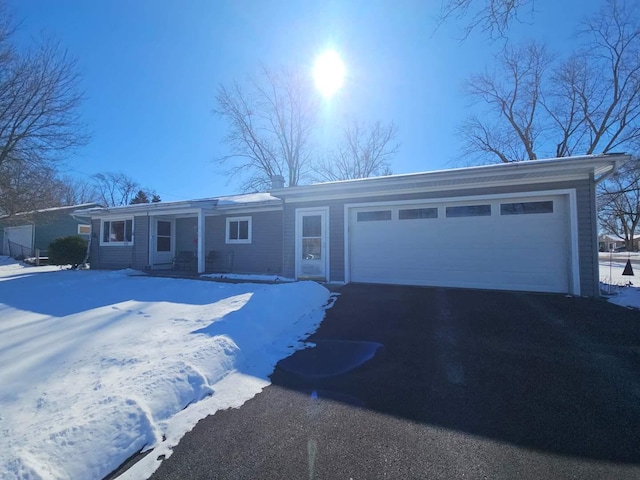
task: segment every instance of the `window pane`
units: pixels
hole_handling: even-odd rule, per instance
[[[403,209],[399,210],[399,220],[413,219],[417,219],[438,218],[438,213],[437,208],[419,208],[415,209]]]
[[[129,242],[132,240],[132,220],[126,220],[125,239],[128,243]]]
[[[238,238],[244,240],[248,240],[249,237],[248,232],[248,226],[249,222],[245,220],[246,221],[242,221],[238,222],[239,224],[239,233]]]
[[[236,221],[232,221],[230,222],[229,223],[229,239],[232,240],[237,240],[238,238],[238,223],[240,223]]]
[[[302,238],[302,258],[305,260],[319,260],[322,258],[321,251],[321,238]]]
[[[381,211],[357,212],[357,222],[370,221],[378,221],[391,220],[391,210],[385,210]]]
[[[158,221],[157,224],[157,235],[160,236],[171,236],[171,222],[167,221]]]
[[[123,242],[125,237],[124,233],[125,227],[125,221],[110,221],[111,228],[110,235],[110,242]]]
[[[106,221],[105,221],[103,225],[103,242],[109,242],[110,236],[110,222]]]
[[[529,202],[515,203],[501,204],[501,215],[535,214],[544,213],[553,213],[553,201],[540,201],[538,202]]]
[[[302,237],[321,237],[321,219],[321,215],[310,215],[308,216],[303,216],[302,221]]]
[[[462,206],[446,207],[446,217],[452,218],[459,217],[484,216],[491,216],[491,205],[471,205],[469,206]]]
[[[160,252],[167,252],[171,251],[171,237],[159,237],[161,236],[157,237],[157,251]]]

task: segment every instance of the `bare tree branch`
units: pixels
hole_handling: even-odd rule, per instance
[[[325,157],[317,161],[314,170],[314,179],[321,181],[331,181],[364,178],[374,176],[391,174],[390,163],[400,147],[395,141],[397,134],[397,128],[394,123],[384,124],[378,121],[370,125],[363,124],[356,121],[351,121],[344,130],[342,142],[335,151],[331,152]]]
[[[501,161],[535,160],[540,157],[603,153],[619,150],[632,150],[640,144],[640,4],[631,0],[609,0],[598,14],[586,20],[580,33],[585,42],[581,48],[562,61],[556,61],[543,44],[532,42],[518,48],[508,45],[498,57],[496,71],[472,76],[467,83],[468,94],[476,103],[485,106],[485,116],[475,114],[462,126],[460,133],[466,144],[466,153],[484,159],[497,157]]]
[[[498,70],[475,75],[468,80],[466,85],[468,94],[473,100],[487,106],[489,112],[495,119],[492,129],[475,115],[464,126],[461,132],[468,146],[476,148],[487,154],[496,156],[503,162],[537,159],[536,142],[543,129],[537,114],[542,102],[541,81],[551,61],[551,57],[544,46],[535,42],[531,42],[518,49],[508,45],[497,58]]]
[[[242,188],[245,192],[269,189],[272,175],[282,175],[290,186],[298,185],[307,175],[311,156],[310,141],[316,118],[316,104],[314,95],[310,91],[307,79],[300,73],[285,69],[274,71],[263,65],[259,76],[249,78],[244,84],[236,83],[230,88],[220,85],[217,92],[215,113],[228,122],[228,135],[224,138],[232,153],[219,159],[222,164],[231,160],[235,161],[226,173],[232,177],[239,176],[243,178]]]
[[[533,15],[534,7],[534,0],[442,0],[440,13],[438,17],[438,27],[448,20],[453,19],[463,24],[462,30],[463,38],[467,38],[474,30],[480,30],[489,34],[490,38],[504,38],[513,21],[519,21],[519,14],[525,7],[530,6],[530,11]]]
[[[26,50],[19,50],[11,43],[15,29],[11,13],[4,2],[0,3],[0,214],[9,214],[32,209],[35,203],[40,208],[55,205],[60,194],[60,183],[56,178],[56,169],[60,161],[73,152],[75,148],[85,144],[88,138],[79,115],[79,108],[83,98],[79,85],[76,62],[56,41],[46,39]],[[27,184],[34,190],[31,198],[23,192]],[[43,193],[44,188],[52,189],[48,194]],[[41,205],[46,199],[52,205]],[[43,180],[40,185],[35,183],[35,179]]]
[[[93,175],[92,178],[99,201],[102,205],[114,207],[119,206],[129,205],[131,201],[136,195],[137,192],[141,189],[140,184],[122,172],[104,172]]]

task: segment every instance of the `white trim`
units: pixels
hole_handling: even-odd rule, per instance
[[[487,183],[452,185],[424,186],[412,188],[402,188],[386,190],[372,190],[343,193],[338,192],[327,194],[304,194],[300,197],[288,196],[283,200],[287,204],[301,203],[319,201],[328,201],[353,199],[367,197],[393,196],[430,193],[437,192],[445,192],[467,190],[472,190],[501,187],[506,186],[520,186],[555,183],[589,179],[589,175],[582,175],[578,177],[574,176],[568,177],[557,176],[550,178],[519,180],[497,180],[493,182]],[[440,197],[433,197],[425,200],[432,200],[436,201]],[[464,194],[459,197],[466,197]]]
[[[491,200],[498,200],[508,198],[514,198],[537,197],[548,196],[567,195],[573,192],[575,195],[575,189],[560,189],[556,190],[545,190],[507,193],[501,194],[488,194],[468,196],[442,197],[405,200],[384,201],[370,202],[365,202],[345,204],[345,207],[354,208],[366,207],[389,206],[415,204],[428,204],[458,202],[467,202]]]
[[[100,219],[99,245],[108,247],[112,246],[114,247],[133,246],[135,241],[135,221],[134,217],[123,216],[125,217],[117,217],[105,219]],[[107,222],[112,223],[121,221],[125,222],[125,237],[126,235],[126,223],[129,219],[132,223],[131,224],[131,241],[113,242],[104,242],[104,223]]]
[[[570,249],[571,261],[570,284],[571,293],[577,296],[581,295],[580,279],[579,258],[578,211],[577,204],[577,194],[575,189],[568,191],[570,232]],[[594,266],[595,269],[599,268],[597,263]]]
[[[173,260],[177,254],[176,249],[177,234],[176,229],[176,218],[159,215],[154,215],[149,217],[149,233],[150,238],[149,242],[150,260],[150,265],[153,270],[156,265],[164,266],[169,265],[169,268],[172,268]],[[156,257],[158,253],[164,254],[168,252],[157,252],[157,221],[170,222],[170,245],[171,247],[168,253],[171,259],[170,262],[166,262],[162,263],[156,262]]]
[[[324,272],[325,280],[329,281],[331,277],[330,266],[330,221],[329,217],[330,213],[330,209],[327,205],[323,207],[313,207],[295,208],[294,235],[294,277],[296,280],[300,277],[298,274],[300,264],[301,250],[301,238],[302,226],[299,219],[304,215],[311,214],[315,212],[323,214],[324,220],[322,227],[322,243],[324,263]]]
[[[252,216],[242,216],[240,217],[226,217],[225,228],[225,244],[252,244]],[[230,239],[230,222],[242,222],[247,220],[248,224],[248,239]]]
[[[207,215],[212,216],[233,215],[258,213],[272,211],[283,211],[283,203],[281,200],[277,205],[259,206],[228,206],[218,207],[215,211],[207,212]]]
[[[350,270],[351,272],[350,263],[350,246],[349,235],[351,222],[350,221],[349,210],[354,207],[349,204],[344,204],[344,225],[343,229],[344,237],[344,270],[343,275],[345,284],[350,283]]]
[[[423,191],[429,188],[446,191],[457,188],[515,184],[519,185],[562,180],[590,179],[594,173],[603,174],[615,168],[617,164],[631,159],[631,155],[621,154],[603,154],[560,158],[544,159],[533,161],[486,165],[443,170],[330,182],[305,186],[298,186],[272,190],[271,195],[278,197],[302,197],[304,202],[309,198],[319,196],[326,198],[336,194],[344,198],[348,191],[367,194],[373,189],[379,189],[388,194],[396,187],[399,192],[404,185],[409,189],[422,182],[419,188]]]
[[[532,197],[559,196],[566,196],[568,200],[568,209],[570,230],[569,235],[570,240],[569,251],[570,255],[569,292],[577,296],[581,295],[580,282],[579,246],[578,223],[577,194],[575,188],[571,189],[545,190],[539,191],[517,192],[505,194],[492,194],[439,198],[429,198],[406,200],[372,202],[344,203],[344,273],[345,283],[350,283],[351,279],[350,250],[350,240],[349,236],[350,224],[350,210],[355,208],[405,205],[420,204],[433,204],[498,200],[513,198],[518,199]]]
[[[80,235],[91,235],[91,229],[92,231],[91,224],[78,224],[77,227],[77,234]],[[83,228],[87,228],[88,226],[88,232],[81,232],[82,227]]]

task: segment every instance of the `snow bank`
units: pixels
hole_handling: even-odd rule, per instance
[[[222,408],[238,407],[265,387],[276,362],[305,345],[300,341],[317,328],[323,317],[330,292],[314,282],[289,283],[277,285],[225,284],[188,280],[131,276],[134,272],[58,271],[0,263],[0,363],[0,478],[13,479],[101,479],[141,449],[159,447],[122,478],[148,477],[158,466],[158,455],[170,456],[172,446],[202,418]]]
[[[240,274],[218,273],[216,274],[204,274],[200,276],[202,277],[216,279],[240,280],[243,281],[256,281],[279,282],[294,282],[295,280],[290,278],[277,275],[268,275],[246,274],[247,275]]]

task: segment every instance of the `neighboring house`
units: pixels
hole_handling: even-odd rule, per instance
[[[35,250],[46,251],[50,243],[58,238],[73,235],[79,235],[89,240],[91,231],[90,222],[85,218],[72,217],[74,210],[99,207],[97,203],[89,203],[79,205],[57,207],[15,214],[10,217],[0,217],[0,243],[2,254],[17,257],[30,257],[35,255]]]
[[[92,209],[76,212],[92,219],[92,268],[171,269],[181,252],[193,253],[193,270],[243,273],[278,274],[298,279],[312,279],[339,283],[358,282],[567,293],[590,296],[598,296],[598,244],[595,199],[595,184],[631,157],[619,154],[530,161],[271,189],[269,193]]]
[[[599,251],[602,252],[606,252],[619,251],[623,248],[626,252],[626,247],[625,240],[619,237],[607,234],[603,234],[598,237]],[[634,236],[633,243],[633,251],[640,251],[640,236]]]

